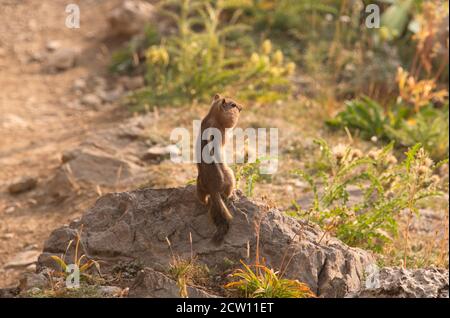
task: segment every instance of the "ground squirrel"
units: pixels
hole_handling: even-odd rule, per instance
[[[217,229],[212,241],[217,244],[221,243],[230,226],[230,222],[233,217],[226,205],[224,201],[231,197],[236,184],[234,173],[226,163],[220,153],[211,163],[206,162],[202,154],[198,163],[197,194],[200,201],[208,207],[209,214]],[[221,141],[219,145],[219,149],[222,154],[225,143],[225,130],[234,128],[238,121],[242,106],[232,100],[216,94],[213,99],[209,112],[201,123],[200,135],[201,153],[203,153],[204,148],[210,144],[214,137],[208,140],[203,140],[202,135],[205,130],[209,128],[217,128],[216,132],[220,133]],[[210,151],[210,155],[214,156],[217,155]],[[216,160],[220,158],[220,161]]]

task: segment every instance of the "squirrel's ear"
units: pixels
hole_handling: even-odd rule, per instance
[[[215,94],[213,98],[214,100],[215,101],[216,101],[221,98],[220,94]]]

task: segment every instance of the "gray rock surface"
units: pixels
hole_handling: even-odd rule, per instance
[[[102,103],[102,99],[98,96],[94,94],[86,94],[81,98],[81,102],[82,104],[92,108],[97,109]]]
[[[348,295],[348,297],[359,298],[449,298],[449,273],[447,269],[428,268],[422,269],[413,269],[393,268],[387,267],[381,269],[375,279],[371,280],[373,285],[365,286],[358,292]]]
[[[25,251],[19,252],[19,253],[15,255],[6,263],[4,267],[5,269],[12,268],[23,268],[35,263],[40,253],[39,251],[33,250],[27,250]]]
[[[13,181],[8,187],[8,189],[9,193],[13,194],[17,194],[25,192],[31,190],[36,187],[37,183],[37,179],[33,177],[27,176],[26,176],[19,179]]]
[[[144,1],[138,1],[140,0],[132,1],[126,0],[108,14],[108,20],[111,32],[118,35],[126,35],[128,36],[143,32],[145,26],[151,21],[154,16],[154,6]]]
[[[22,278],[21,278],[19,283],[19,287],[22,292],[25,292],[34,288],[38,288],[42,289],[48,287],[49,283],[49,279],[42,273],[25,273]]]
[[[52,200],[62,201],[78,192],[81,188],[96,189],[97,186],[101,186],[102,191],[116,190],[116,187],[129,186],[148,182],[148,175],[143,167],[154,162],[140,159],[154,142],[149,140],[149,136],[146,129],[154,124],[154,118],[151,114],[146,116],[130,118],[118,127],[99,130],[89,134],[81,144],[65,151],[61,155],[61,164],[51,176],[42,181],[42,187],[39,196],[43,201]]]
[[[130,289],[128,296],[134,298],[176,298],[180,297],[179,288],[174,280],[161,273],[149,268],[145,268],[139,272],[133,285]],[[216,297],[198,288],[187,286],[188,298],[211,298]]]
[[[73,67],[75,65],[77,56],[78,55],[77,51],[71,48],[60,48],[47,55],[46,62],[46,68],[50,71],[63,71]]]
[[[347,246],[335,238],[319,241],[324,233],[316,226],[292,218],[279,211],[251,201],[238,192],[233,204],[242,212],[234,211],[235,216],[231,228],[222,245],[216,246],[210,242],[215,229],[208,217],[206,208],[197,201],[194,185],[183,188],[163,189],[145,189],[128,192],[107,194],[98,199],[94,206],[78,221],[54,231],[45,244],[43,253],[39,257],[38,269],[56,266],[49,256],[64,253],[68,243],[74,236],[75,230],[83,224],[82,247],[83,253],[92,258],[102,260],[102,271],[108,270],[108,264],[112,266],[120,261],[130,261],[137,260],[145,266],[161,272],[166,271],[172,255],[166,240],[170,240],[173,253],[182,257],[190,257],[191,246],[188,238],[192,234],[192,247],[200,262],[218,270],[230,269],[230,263],[235,267],[239,267],[239,259],[251,263],[255,261],[256,242],[259,231],[259,253],[268,265],[276,269],[289,263],[285,272],[285,277],[297,279],[308,284],[318,295],[330,297],[341,297],[350,292],[359,290],[367,266],[373,264],[373,258],[368,252]],[[68,255],[69,260],[73,251],[69,250]]]

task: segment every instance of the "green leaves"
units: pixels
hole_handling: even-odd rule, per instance
[[[337,114],[335,118],[326,121],[327,125],[332,128],[341,128],[346,127],[360,132],[361,137],[369,139],[375,136],[379,139],[396,142],[397,147],[412,147],[419,142],[428,151],[433,159],[440,160],[448,156],[449,132],[449,116],[448,103],[440,108],[436,108],[431,105],[428,107],[424,107],[417,113],[412,113],[399,104],[394,105],[394,110],[385,113],[382,107],[376,102],[367,97],[359,99],[348,101],[344,110]]]
[[[294,204],[294,210],[287,213],[296,217],[306,217],[322,226],[326,232],[330,232],[351,246],[357,246],[381,252],[386,243],[390,242],[397,233],[397,217],[400,211],[408,209],[418,214],[417,204],[423,199],[442,194],[437,183],[433,183],[432,172],[437,168],[427,156],[421,145],[417,144],[406,152],[406,157],[403,162],[397,163],[397,159],[392,155],[394,141],[381,149],[372,150],[368,153],[359,157],[351,154],[361,154],[362,152],[350,146],[345,147],[337,146],[330,148],[324,140],[316,140],[320,148],[320,156],[313,159],[316,167],[323,167],[318,171],[293,170],[293,173],[306,181],[309,185],[314,195],[314,202],[308,207],[304,207]],[[317,161],[325,161],[318,166]]]
[[[420,142],[424,148],[428,151],[433,159],[438,160],[444,159],[448,156],[449,132],[449,119],[448,104],[441,109],[437,109],[432,107],[425,107],[420,110],[421,111],[408,120],[403,120],[396,126],[392,126],[390,125],[385,127],[387,136],[391,139],[396,140],[401,145],[407,147],[411,147]]]
[[[381,17],[381,22],[382,30],[384,30],[384,35],[386,39],[391,40],[399,37],[403,32],[406,28],[409,21],[409,15],[411,11],[414,0],[397,0],[389,7],[388,7]]]
[[[345,127],[357,129],[359,130],[364,138],[369,139],[374,136],[380,138],[384,137],[384,132],[387,121],[384,116],[382,107],[376,102],[368,97],[364,96],[359,100],[354,100],[346,102],[346,106],[345,110],[341,112],[333,119],[326,121],[327,124],[332,127]]]

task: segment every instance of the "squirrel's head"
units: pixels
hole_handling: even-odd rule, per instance
[[[236,125],[239,118],[240,113],[243,107],[235,101],[231,99],[223,97],[217,93],[213,98],[212,108],[217,115],[220,122],[224,128],[232,128]]]

